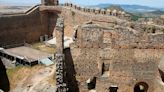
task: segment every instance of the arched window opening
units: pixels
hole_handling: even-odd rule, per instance
[[[134,92],[147,92],[148,90],[148,84],[144,82],[140,82],[136,84],[134,88]]]

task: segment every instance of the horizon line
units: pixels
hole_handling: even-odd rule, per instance
[[[156,7],[158,6],[152,6],[139,4],[123,4],[109,3],[103,3],[90,5],[79,4],[70,2],[68,2],[76,5],[87,6],[94,6],[104,4],[109,5],[107,4],[116,5],[129,5],[133,6],[137,5],[140,6],[144,6],[152,8],[164,8],[164,6],[162,7],[163,6]],[[32,6],[41,4],[42,3],[37,3],[31,4],[33,3],[29,4],[27,4],[23,3],[25,4],[22,4],[18,3],[20,4],[16,3],[0,3],[0,6]],[[67,2],[62,2],[59,4],[63,4]]]

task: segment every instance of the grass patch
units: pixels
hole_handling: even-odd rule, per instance
[[[33,45],[32,43],[32,48],[45,52],[52,54],[54,54],[56,52],[56,48],[54,47],[47,46],[43,43],[34,43]]]
[[[35,43],[31,45],[33,46],[32,47],[38,50],[40,50],[40,46],[45,45],[42,43]]]
[[[10,88],[11,90],[15,88],[20,82],[23,82],[23,80],[28,78],[30,76],[38,72],[38,70],[45,68],[43,67],[45,66],[38,65],[33,67],[25,66],[19,66],[13,69],[7,69],[7,73],[10,83]]]

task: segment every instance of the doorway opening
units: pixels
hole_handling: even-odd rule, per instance
[[[92,90],[95,89],[96,85],[96,77],[94,77],[92,78],[87,80],[87,82],[88,90]]]
[[[118,88],[118,86],[114,85],[113,85],[109,88],[109,92],[117,92]]]

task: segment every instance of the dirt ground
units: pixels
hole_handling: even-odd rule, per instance
[[[54,90],[56,89],[55,84],[54,76],[55,70],[55,65],[54,65],[47,67],[39,65],[38,66],[30,67],[21,67],[21,66],[14,69],[7,70],[7,73],[9,77],[11,91],[9,92],[40,92],[40,91],[42,92],[49,92],[49,90]],[[41,90],[39,91],[37,90]],[[45,91],[42,91],[43,90]]]

